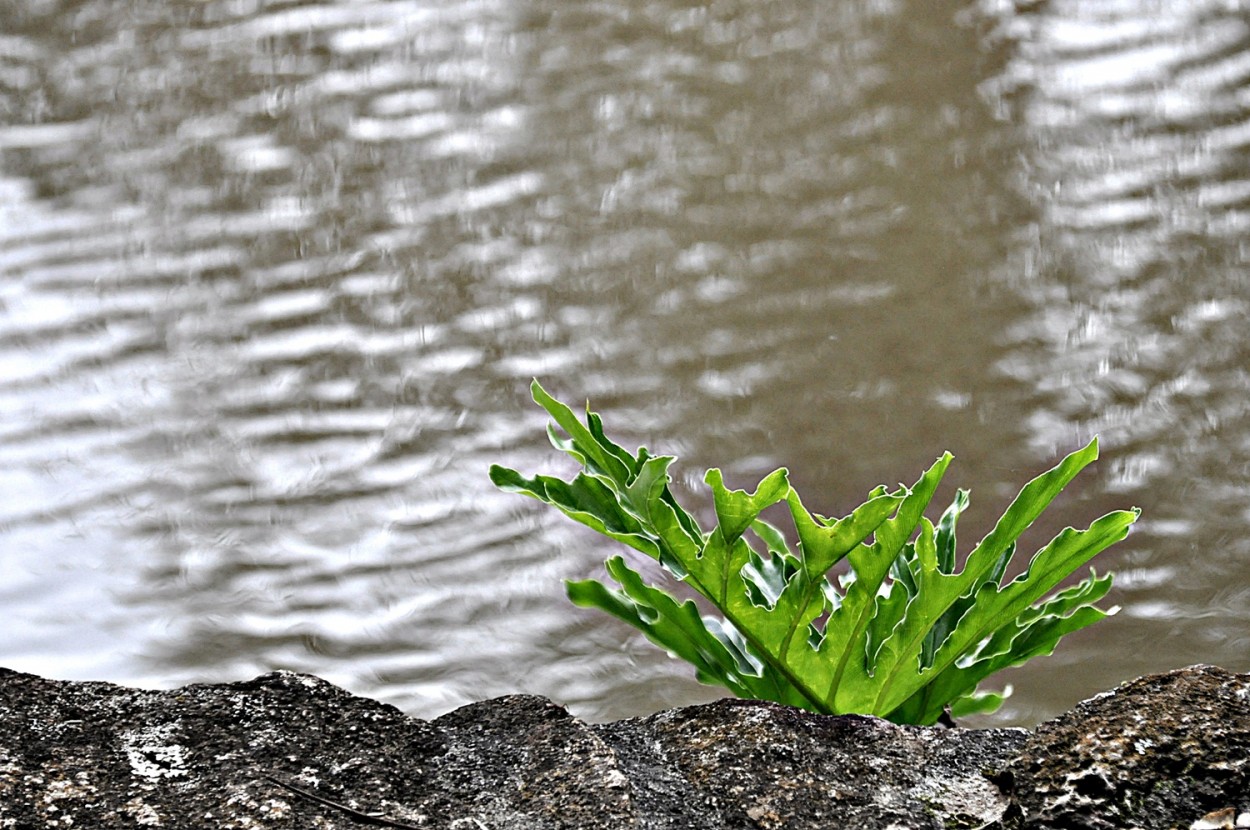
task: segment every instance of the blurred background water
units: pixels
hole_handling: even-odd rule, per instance
[[[0,0],[0,665],[52,676],[155,686],[238,679],[276,668],[309,671],[427,718],[468,701],[513,692],[545,693],[590,719],[618,718],[719,696],[622,624],[567,604],[560,580],[599,574],[607,545],[538,504],[494,491],[485,472],[495,460],[528,472],[573,472],[549,447],[526,387],[533,376],[566,401],[590,399],[620,442],[680,454],[680,494],[705,511],[702,470],[721,465],[735,487],[786,464],[809,506],[827,514],[853,507],[875,483],[909,482],[945,448],[957,456],[949,480],[974,492],[963,528],[966,551],[1024,481],[1097,433],[1103,459],[1069,489],[1032,541],[1116,507],[1142,506],[1145,518],[1099,565],[1117,571],[1118,616],[1064,641],[1056,655],[1006,674],[1017,693],[989,723],[1032,724],[1126,678],[1202,661],[1250,671],[1250,269],[1250,5],[1224,0],[967,0],[713,0],[388,0],[312,4],[258,0]]]

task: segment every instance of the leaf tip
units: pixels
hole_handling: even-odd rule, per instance
[[[488,474],[491,481],[495,486],[503,490],[511,492],[515,492],[519,490],[518,481],[521,477],[517,471],[507,467],[497,464],[490,465]]]

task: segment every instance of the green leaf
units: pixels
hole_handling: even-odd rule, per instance
[[[693,665],[701,681],[721,684],[742,695],[751,694],[749,686],[738,679],[750,669],[749,664],[738,666],[739,656],[724,648],[723,643],[706,629],[693,602],[678,605],[660,591],[649,602],[636,600],[627,593],[615,591],[595,580],[566,582],[568,596],[576,605],[600,609],[642,630],[653,642]],[[729,671],[730,664],[739,670]]]
[[[905,723],[934,723],[947,707],[956,716],[996,709],[1004,695],[977,691],[980,683],[997,671],[1052,652],[1060,638],[1108,615],[1094,605],[1109,591],[1112,577],[1091,575],[1072,587],[1052,593],[1064,579],[1127,534],[1139,511],[1117,511],[1097,519],[1086,530],[1065,529],[1033,556],[1024,574],[1002,584],[1020,536],[1082,468],[1098,457],[1096,440],[1064,458],[1058,465],[1029,482],[959,568],[956,529],[971,500],[962,489],[935,525],[924,515],[952,459],[947,452],[910,487],[873,489],[865,502],[837,520],[809,513],[782,467],[764,478],[753,492],[727,489],[717,468],[705,475],[718,525],[708,534],[676,500],[670,486],[673,457],[625,450],[606,437],[600,416],[587,410],[585,424],[534,382],[533,397],[555,421],[548,431],[554,446],[578,460],[583,470],[567,482],[549,475],[529,478],[502,466],[491,466],[490,476],[498,487],[548,503],[570,518],[655,559],[722,614],[701,614],[694,600],[679,601],[649,584],[618,555],[605,563],[620,591],[593,580],[567,583],[569,596],[579,606],[598,608],[638,628],[655,643],[692,664],[700,681],[722,685],[740,696],[772,700],[821,712],[874,714]],[[762,512],[785,501],[798,543],[794,550],[783,531],[760,518]]]
[[[1083,448],[1068,455],[1057,466],[1029,482],[1009,506],[994,528],[970,553],[964,570],[965,582],[968,586],[983,579],[995,566],[999,559],[1073,478],[1098,456],[1098,441],[1095,437]]]
[[[855,574],[855,581],[848,586],[840,607],[830,615],[820,648],[821,658],[832,663],[831,684],[824,692],[824,699],[833,711],[875,713],[872,707],[878,681],[874,679],[876,668],[868,663],[868,629],[876,610],[876,600],[883,581],[908,539],[915,531],[951,460],[948,452],[938,459],[905,495],[894,516],[881,524],[876,530],[873,544],[854,549],[848,557]]]
[[[650,640],[695,666],[700,681],[722,684],[741,696],[787,702],[785,690],[740,644],[740,637],[717,621],[703,619],[692,600],[679,603],[666,593],[646,585],[639,574],[628,566],[621,556],[609,558],[606,564],[608,571],[621,586],[623,591],[615,591],[594,580],[565,582],[570,600],[579,606],[599,608],[640,629]]]
[[[956,493],[955,499],[943,514],[937,527],[936,538],[937,567],[943,573],[949,574],[954,572],[956,563],[956,527],[959,518],[970,504],[969,491],[964,489],[959,489]]]
[[[1116,511],[1098,519],[1085,532],[1066,528],[1049,544],[1036,554],[1026,572],[1001,589],[992,582],[986,582],[976,589],[975,600],[937,652],[930,667],[920,671],[908,671],[908,647],[924,638],[913,629],[901,630],[890,659],[881,661],[887,672],[873,708],[888,713],[931,679],[1005,624],[1014,619],[1066,577],[1110,545],[1124,538],[1140,511]],[[920,602],[922,597],[941,597],[938,587],[926,595],[923,585],[915,601]]]
[[[790,549],[784,535],[779,529],[763,520],[757,519],[751,525],[751,530],[765,545],[768,551],[773,554],[792,556]]]
[[[847,516],[834,522],[820,521],[806,510],[796,492],[792,488],[785,496],[798,534],[803,553],[804,568],[810,577],[825,573],[867,539],[898,507],[905,497],[902,493],[881,493],[873,496]]]
[[[660,554],[658,540],[646,530],[636,518],[622,508],[612,491],[596,479],[579,475],[570,483],[546,475],[527,480],[515,471],[495,465],[490,468],[491,480],[501,489],[535,498],[557,508],[568,517],[626,545],[659,560]]]
[[[966,695],[955,699],[949,705],[949,711],[952,718],[956,719],[978,714],[989,714],[999,709],[1010,692],[1010,686],[1002,693],[989,692],[982,692]]]
[[[531,386],[532,397],[570,437],[572,441],[563,441],[549,428],[549,434],[555,446],[579,459],[590,472],[604,476],[621,485],[627,484],[634,472],[632,466],[634,459],[623,449],[603,439],[601,428],[599,437],[590,429],[582,425],[569,407],[548,395],[536,379]]]
[[[715,468],[707,470],[704,481],[712,488],[715,510],[723,538],[729,543],[735,542],[749,526],[755,521],[763,510],[783,500],[790,491],[788,472],[784,467],[776,470],[761,481],[754,493],[748,494],[742,490],[729,490],[724,486],[721,471]]]
[[[929,671],[944,668],[943,661],[952,662],[989,632],[969,638],[968,633],[954,641],[952,635],[936,646],[931,667],[922,670],[920,662],[929,630],[964,594],[978,592],[973,608],[981,613],[968,623],[970,611],[964,613],[954,630],[965,625],[965,632],[982,630],[1010,620],[1037,597],[1030,599],[1010,614],[985,613],[981,592],[993,584],[987,580],[999,569],[1003,554],[1011,550],[1017,538],[1072,478],[1097,455],[1096,439],[1082,449],[1069,455],[1054,468],[1039,476],[1025,486],[993,529],[969,556],[962,572],[948,574],[936,569],[921,568],[917,576],[917,594],[909,607],[905,624],[898,627],[878,652],[874,669],[880,680],[871,706],[874,711],[890,712],[922,686]],[[1088,554],[1084,559],[1065,555],[1070,551],[1066,547],[1045,557],[1043,567],[1047,575],[1051,575],[1066,562],[1069,568],[1042,589],[1048,590],[1094,555],[1117,539],[1109,539],[1105,543],[1082,546],[1079,550]],[[1135,518],[1135,514],[1127,522],[1112,521],[1127,534],[1127,527]],[[1043,578],[1030,584],[1034,587],[1044,584]],[[1020,591],[1014,591],[1012,597],[1024,596]]]

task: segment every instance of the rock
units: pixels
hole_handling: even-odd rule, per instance
[[[27,830],[50,828],[355,828],[372,825],[459,830],[553,828],[676,830],[707,828],[967,828],[1188,827],[1207,812],[1244,809],[1250,782],[1246,762],[1250,678],[1203,666],[1134,681],[1030,732],[1017,729],[974,730],[904,727],[866,716],[817,716],[771,703],[728,699],[607,724],[587,724],[542,697],[512,696],[467,706],[430,722],[409,718],[393,707],[352,695],[314,677],[279,672],[239,683],[145,692],[104,683],[59,682],[0,669],[0,829]]]
[[[1210,811],[1228,811],[1230,828],[1237,813],[1250,807],[1250,675],[1237,675],[1209,665],[1141,678],[1081,703],[1071,711],[1039,727],[1001,778],[1014,793],[1012,813],[1029,828],[1140,828],[1148,830],[1190,826]]]

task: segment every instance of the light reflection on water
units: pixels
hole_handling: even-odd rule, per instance
[[[957,455],[951,480],[974,489],[965,534],[983,530],[1024,479],[1096,432],[1105,458],[1037,535],[1133,503],[1147,510],[1139,530],[1101,566],[1125,573],[1113,598],[1125,611],[1012,676],[1018,694],[995,722],[1033,722],[1124,678],[1202,660],[1244,671],[1245,611],[1231,585],[1246,581],[1246,274],[1248,25],[1223,4],[1002,4],[906,3],[768,4],[412,2],[307,5],[139,3],[123,16],[108,2],[34,7],[0,2],[0,272],[0,424],[2,665],[48,674],[160,685],[244,677],[278,667],[312,672],[427,717],[470,700],[519,690],[550,695],[597,719],[714,697],[627,630],[568,606],[559,582],[595,573],[606,550],[597,539],[489,486],[489,463],[562,473],[525,391],[532,375],[569,400],[591,399],[621,440],[681,454],[683,495],[715,464],[742,485],[784,463],[813,508],[831,514],[879,483],[912,478],[947,447]]]

